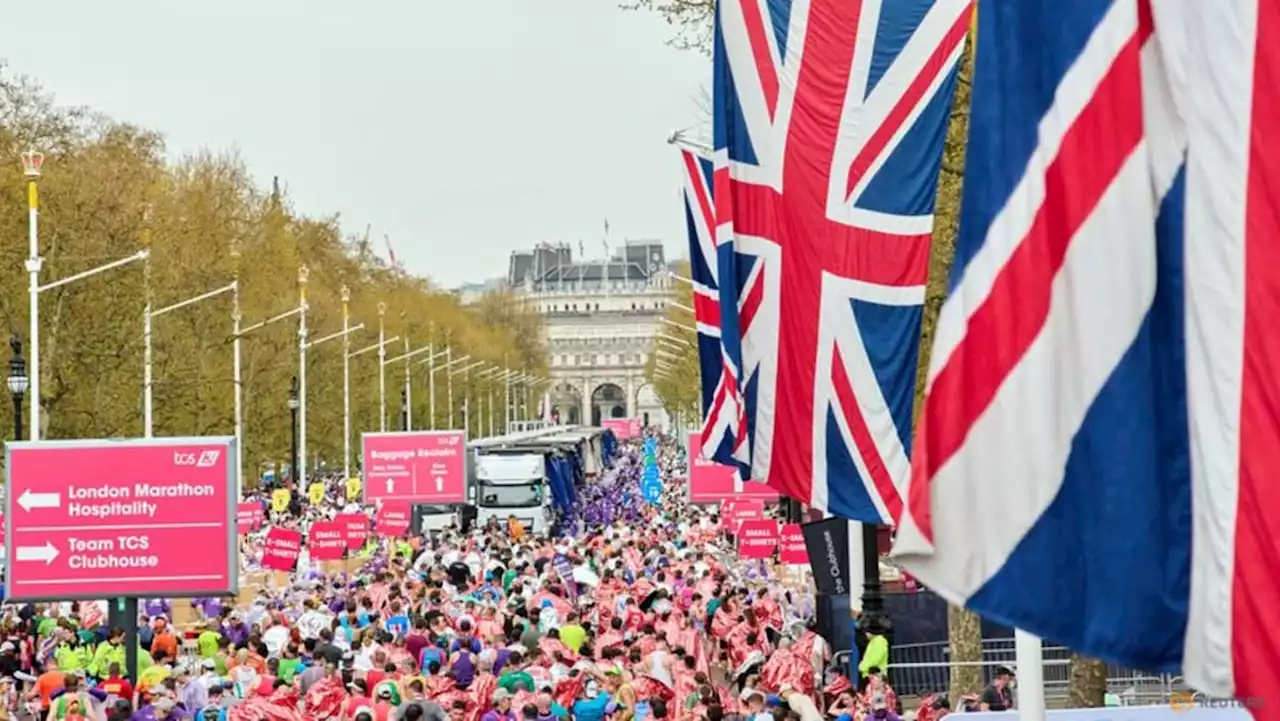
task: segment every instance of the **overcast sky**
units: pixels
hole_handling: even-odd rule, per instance
[[[701,120],[695,97],[711,73],[706,57],[665,46],[670,29],[656,16],[619,10],[613,0],[463,0],[449,3],[408,0],[223,0],[199,3],[168,0],[62,0],[54,7],[31,2],[6,8],[7,33],[0,52],[15,72],[33,75],[67,104],[81,104],[165,133],[171,153],[238,147],[262,186],[279,174],[299,210],[312,215],[339,212],[347,231],[358,232],[371,223],[376,240],[387,234],[402,264],[448,287],[504,274],[509,252],[545,241],[584,242],[588,256],[601,256],[606,217],[614,246],[626,238],[663,238],[672,257],[685,254],[678,157],[664,141],[669,131]]]

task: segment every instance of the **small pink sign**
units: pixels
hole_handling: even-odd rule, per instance
[[[370,535],[370,519],[362,513],[337,514],[335,521],[342,524],[348,551],[357,551],[366,543]]]
[[[234,438],[193,438],[15,442],[8,445],[7,552],[7,600],[63,600],[120,597],[172,597],[225,595],[237,591],[236,515]]]
[[[717,503],[727,498],[746,499],[757,499],[767,502],[776,502],[780,496],[777,492],[763,483],[751,481],[738,481],[736,471],[733,467],[705,459],[701,454],[700,436],[696,431],[689,434],[689,485],[690,503]]]
[[[341,559],[347,549],[347,534],[343,523],[335,521],[316,522],[311,525],[308,535],[308,546],[310,557],[314,560],[334,560]]]
[[[630,438],[641,436],[640,419],[636,418],[612,418],[602,420],[602,427],[607,430],[611,430],[619,441],[631,439]]]
[[[800,524],[789,523],[782,525],[780,534],[779,547],[779,559],[781,563],[792,565],[807,565],[809,561],[802,530]]]
[[[398,537],[404,535],[409,529],[411,522],[411,504],[399,502],[383,502],[376,517],[376,527],[379,534],[390,537]]]
[[[764,511],[763,502],[756,499],[729,499],[722,504],[721,515],[721,522],[725,529],[737,533],[744,522],[758,520],[764,518]]]
[[[237,530],[240,535],[244,535],[260,528],[265,518],[263,505],[259,502],[243,502],[238,504],[237,509]]]
[[[772,519],[757,519],[743,520],[738,529],[737,542],[740,557],[746,559],[758,559],[770,557],[779,546],[779,531],[777,522]]]
[[[362,438],[364,475],[363,482],[365,503],[390,500],[418,503],[453,504],[466,503],[465,433],[460,430],[420,431],[389,433],[365,433]]]
[[[280,571],[292,571],[296,565],[301,551],[302,537],[300,532],[283,528],[273,527],[268,530],[264,543],[262,561],[262,567]]]

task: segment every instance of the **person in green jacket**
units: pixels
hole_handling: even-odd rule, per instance
[[[60,641],[55,649],[54,657],[60,670],[67,674],[85,670],[93,658],[86,647],[80,643],[78,638],[74,634],[70,634]]]
[[[867,624],[867,645],[859,664],[859,672],[861,677],[865,678],[872,673],[873,669],[887,669],[889,665],[889,643],[884,634],[884,629],[873,620]]]
[[[89,674],[95,678],[100,679],[107,677],[111,663],[115,663],[124,669],[126,665],[126,654],[123,645],[125,633],[121,628],[112,628],[108,639],[99,644],[87,669]]]
[[[497,681],[497,685],[508,692],[514,694],[519,690],[518,686],[523,686],[526,691],[531,692],[535,689],[535,683],[532,677],[524,668],[524,658],[518,651],[512,653],[509,657],[500,676]]]
[[[211,659],[215,657],[218,651],[221,635],[212,621],[209,626],[197,636],[197,644],[199,656],[204,659]]]

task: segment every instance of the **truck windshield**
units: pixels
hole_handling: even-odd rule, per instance
[[[543,482],[539,481],[525,484],[497,484],[481,481],[479,485],[479,505],[487,507],[531,507],[541,505],[543,496]]]

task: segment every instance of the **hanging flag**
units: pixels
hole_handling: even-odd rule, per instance
[[[898,0],[876,4],[821,0],[802,3],[726,0],[717,4],[714,86],[715,196],[718,248],[732,247],[734,272],[719,271],[722,343],[744,410],[734,456],[749,465],[750,474],[788,496],[843,517],[870,522],[895,522],[902,508],[900,492],[908,477],[912,404],[937,179],[958,65],[970,22],[970,0]]]
[[[930,589],[985,616],[1122,667],[1181,674],[1190,686],[1212,697],[1266,703],[1251,710],[1258,719],[1278,718],[1270,699],[1279,697],[1280,562],[1277,558],[1280,452],[1280,343],[1271,327],[1280,299],[1280,171],[1272,133],[1280,133],[1280,47],[1269,34],[1280,31],[1280,5],[1270,1],[1092,0],[1076,3],[1024,0],[982,6],[962,213],[949,294],[938,321],[907,501],[893,552],[899,562]]]
[[[732,455],[738,424],[738,405],[734,377],[721,346],[719,285],[717,281],[719,263],[714,235],[716,227],[712,184],[713,162],[688,150],[681,150],[683,165],[685,214],[690,252],[690,269],[699,358],[702,422],[699,432],[703,457],[736,466]]]

